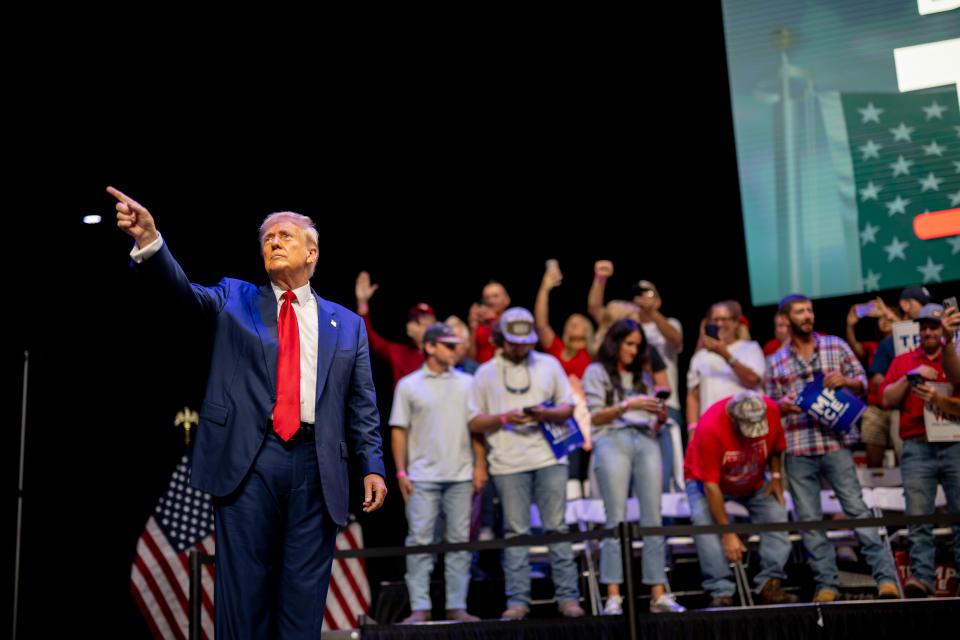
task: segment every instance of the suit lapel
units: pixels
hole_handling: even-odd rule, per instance
[[[258,332],[260,339],[272,394],[276,396],[276,368],[279,352],[279,346],[277,324],[277,303],[272,286],[268,284],[261,287],[255,310],[260,315],[259,322],[254,323]]]
[[[337,318],[334,307],[325,300],[319,297],[311,287],[311,292],[314,296],[318,305],[318,340],[317,363],[316,406],[319,407],[319,403],[338,344],[340,322]]]

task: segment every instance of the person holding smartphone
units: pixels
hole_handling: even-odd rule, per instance
[[[757,342],[738,338],[742,312],[740,304],[733,300],[719,301],[711,306],[701,339],[704,348],[696,352],[690,362],[687,378],[686,417],[689,432],[695,429],[700,416],[710,407],[720,400],[746,390],[758,390],[763,381],[765,361],[761,347]]]
[[[539,422],[563,423],[573,414],[573,397],[567,377],[556,358],[532,350],[538,339],[533,316],[527,309],[517,307],[505,310],[499,322],[503,350],[478,368],[468,398],[469,427],[472,432],[486,435],[489,474],[501,499],[505,537],[530,535],[530,509],[533,502],[537,504],[545,535],[566,533],[565,510],[568,473],[566,457],[558,459],[540,429]],[[531,589],[529,550],[524,545],[504,548],[503,562],[507,607],[501,617],[509,619],[524,619],[530,611]],[[570,542],[548,544],[551,571],[559,613],[565,617],[581,617],[585,612],[579,604],[578,572]]]
[[[886,408],[900,408],[899,432],[904,444],[901,464],[907,515],[926,515],[933,514],[938,483],[943,485],[950,513],[960,512],[960,442],[932,442],[928,440],[924,413],[926,408],[960,421],[960,385],[948,381],[944,374],[942,356],[952,345],[945,349],[942,343],[944,307],[937,304],[926,304],[918,314],[921,344],[917,348],[894,359],[879,389]],[[904,583],[905,596],[914,598],[931,596],[935,593],[934,543],[931,525],[914,525],[909,528],[911,577]],[[960,525],[954,524],[954,551],[960,567]]]
[[[666,384],[665,364],[647,344],[643,326],[628,318],[615,322],[606,334],[593,363],[584,372],[583,387],[594,428],[594,468],[604,505],[607,529],[626,519],[626,507],[631,478],[639,499],[641,527],[661,526],[661,455],[657,434],[667,418],[665,401],[657,398],[656,380]],[[665,558],[665,541],[663,536],[644,536],[644,550],[642,564],[642,581],[651,587],[650,611],[655,613],[685,611],[666,589]],[[620,588],[623,578],[619,542],[615,537],[603,540],[601,555],[601,581],[608,586],[604,614],[615,615],[622,613]]]

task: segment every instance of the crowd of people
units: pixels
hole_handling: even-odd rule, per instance
[[[960,416],[960,363],[954,339],[960,320],[956,306],[935,304],[924,286],[906,287],[894,309],[879,298],[850,308],[845,337],[815,332],[813,302],[802,294],[784,297],[774,317],[774,339],[762,347],[753,340],[740,304],[730,299],[711,304],[700,322],[696,347],[686,374],[686,397],[680,397],[678,357],[684,345],[682,323],[663,314],[661,292],[648,280],[635,281],[632,300],[605,300],[606,283],[615,270],[611,261],[596,262],[585,314],[571,314],[558,334],[549,323],[549,297],[563,277],[555,259],[548,263],[531,311],[513,303],[503,283],[489,281],[463,321],[453,315],[441,324],[431,306],[420,302],[410,307],[406,328],[409,343],[390,343],[374,330],[368,305],[377,288],[365,271],[356,280],[357,311],[365,323],[372,353],[391,366],[395,393],[389,423],[396,473],[409,520],[408,546],[433,543],[442,513],[448,543],[468,540],[472,495],[495,491],[500,501],[505,538],[531,534],[531,503],[537,504],[544,534],[563,533],[568,479],[591,477],[604,506],[607,528],[626,519],[628,495],[638,499],[641,527],[661,526],[661,493],[685,490],[694,525],[729,524],[724,502],[740,502],[755,522],[787,522],[785,484],[799,520],[821,520],[821,481],[832,487],[848,519],[873,517],[863,499],[850,445],[864,443],[869,466],[881,466],[892,449],[901,466],[908,515],[932,514],[937,485],[943,484],[950,512],[960,512],[960,441],[942,442],[926,437],[924,409],[949,422]],[[911,577],[900,587],[894,560],[875,527],[855,528],[862,554],[872,570],[879,598],[925,597],[934,593],[933,537],[929,525],[909,528]],[[742,561],[746,548],[738,534],[694,536],[704,585],[714,607],[731,606],[736,591],[731,566]],[[755,589],[760,604],[791,603],[799,598],[782,587],[791,546],[786,531],[761,534]],[[797,397],[817,378],[830,395],[845,390],[868,404],[858,427],[839,429],[803,410]],[[830,602],[841,597],[835,548],[823,531],[803,531],[803,541],[815,583],[813,602]],[[640,581],[650,587],[650,612],[684,612],[668,589],[664,536],[645,536]],[[502,618],[523,619],[530,612],[530,560],[526,547],[507,547],[502,554],[507,606]],[[582,617],[576,565],[569,542],[549,545],[549,563],[560,615]],[[468,552],[450,552],[445,557],[446,617],[451,620],[476,620],[465,608],[471,558]],[[414,554],[406,560],[411,612],[405,623],[431,620],[429,580],[433,559]],[[621,614],[623,577],[618,539],[608,538],[601,549],[600,580],[606,587],[604,614]],[[552,447],[544,425],[568,425],[572,417],[584,443],[573,453]],[[916,348],[895,356],[893,322],[918,320],[919,338]],[[858,323],[875,320],[877,341],[858,340]],[[960,527],[954,527],[954,547],[960,567]]]

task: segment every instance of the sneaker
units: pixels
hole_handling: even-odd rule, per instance
[[[432,618],[430,610],[413,610],[410,616],[402,620],[401,624],[410,624],[428,622],[432,620]]]
[[[839,598],[839,592],[831,588],[824,587],[817,591],[812,601],[812,602],[817,603],[833,602]]]
[[[561,604],[558,609],[561,615],[568,618],[576,618],[585,616],[585,612],[578,602],[571,600]]]
[[[770,578],[763,585],[758,595],[758,602],[761,604],[771,605],[776,604],[792,604],[798,602],[799,598],[793,594],[785,592],[782,588],[781,578]]]
[[[884,582],[878,586],[878,599],[900,599],[901,596],[896,584],[892,582]]]
[[[468,613],[466,609],[453,609],[446,611],[446,619],[451,621],[466,622],[476,622],[480,620],[480,618]]]
[[[665,593],[655,599],[651,599],[649,609],[651,613],[678,612],[683,612],[687,610],[675,601],[674,596],[670,593]]]
[[[608,596],[603,610],[603,615],[619,615],[623,614],[622,605],[623,600],[622,596],[612,595]]]
[[[708,608],[717,608],[734,607],[734,600],[733,596],[716,596],[711,599]]]
[[[504,619],[520,620],[525,618],[530,611],[524,606],[520,604],[512,604],[501,614],[501,618]]]
[[[933,590],[927,585],[915,577],[910,577],[904,584],[904,594],[906,598],[925,598],[933,596]]]

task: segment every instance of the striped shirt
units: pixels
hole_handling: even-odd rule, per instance
[[[777,352],[767,358],[765,394],[776,401],[790,393],[799,394],[810,381],[819,373],[827,374],[838,371],[845,377],[861,381],[861,392],[867,388],[867,381],[864,369],[848,345],[839,337],[814,333],[815,349],[808,363],[797,352],[789,339]],[[859,439],[859,432],[855,426],[843,435],[805,413],[783,413],[782,420],[787,442],[787,454],[792,455],[820,455],[856,443]]]

